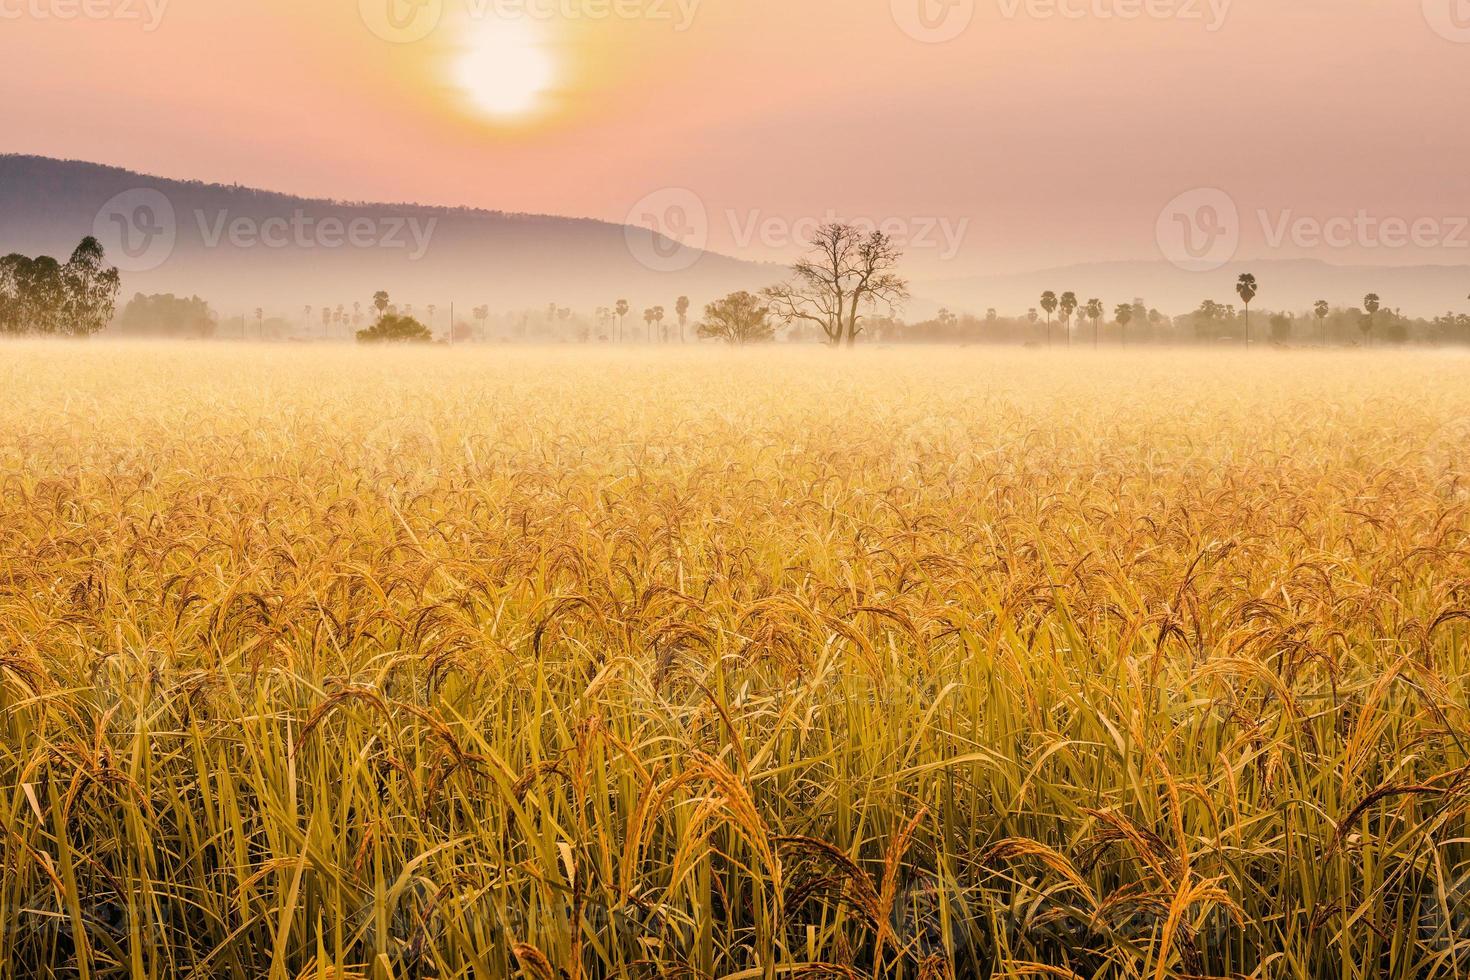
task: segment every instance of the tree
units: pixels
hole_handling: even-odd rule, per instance
[[[1059,309],[1064,319],[1067,345],[1071,346],[1072,336],[1071,320],[1079,305],[1075,292],[1068,291],[1063,293],[1058,302]]]
[[[615,305],[614,310],[617,320],[616,342],[621,343],[623,339],[623,328],[624,320],[631,308],[627,300],[623,299],[619,299]]]
[[[411,317],[384,313],[372,327],[358,332],[357,337],[359,343],[430,343],[433,339],[431,331],[421,323]]]
[[[687,318],[691,303],[687,296],[681,296],[676,300],[675,311],[678,322],[680,343],[684,343],[686,339],[686,330]]]
[[[791,280],[763,291],[773,315],[784,322],[805,321],[821,327],[831,347],[854,346],[863,329],[861,323],[865,311],[883,303],[891,313],[909,297],[908,283],[894,272],[903,254],[889,237],[878,230],[866,235],[851,225],[831,223],[822,226],[811,239],[809,255],[796,262]]]
[[[65,295],[65,287],[60,264],[53,258],[46,256],[31,258],[17,253],[0,258],[0,331],[13,334],[37,333],[46,334],[55,333],[59,327]]]
[[[87,237],[78,245],[65,266],[48,256],[29,257],[13,253],[0,260],[0,333],[62,334],[79,337],[90,336],[105,328],[114,316],[120,284],[119,270],[105,265],[104,250],[95,238]]]
[[[373,297],[372,304],[380,319],[389,312],[390,300],[388,292],[384,291],[377,291]]]
[[[1134,317],[1134,312],[1132,304],[1119,304],[1115,311],[1115,317],[1120,327],[1123,346],[1126,346],[1126,331],[1127,327]]]
[[[1374,293],[1370,293],[1365,297],[1364,308],[1366,315],[1362,327],[1368,347],[1372,345],[1372,334],[1375,316],[1381,308],[1380,297]]]
[[[1279,345],[1287,343],[1290,339],[1293,323],[1291,317],[1279,313],[1271,316],[1269,322],[1273,342]]]
[[[1047,333],[1047,345],[1051,346],[1051,320],[1058,307],[1058,299],[1056,293],[1048,290],[1042,294],[1040,304],[1046,315]]]
[[[1086,315],[1093,321],[1094,327],[1094,347],[1097,348],[1099,340],[1100,322],[1105,313],[1105,307],[1101,300],[1096,298],[1093,298],[1088,301],[1086,308]]]
[[[1332,310],[1329,304],[1326,300],[1318,300],[1314,307],[1314,313],[1319,325],[1318,335],[1320,340],[1325,340],[1325,326],[1326,320]]]
[[[218,322],[217,316],[205,301],[196,296],[185,299],[171,294],[151,295],[136,294],[128,303],[119,318],[118,329],[123,335],[136,337],[149,336],[195,339],[207,338],[214,335]]]
[[[61,325],[64,332],[76,337],[90,336],[100,331],[110,323],[115,313],[117,296],[120,288],[120,276],[117,268],[105,266],[104,249],[95,238],[88,236],[81,241],[61,271],[64,295]]]
[[[658,332],[659,340],[666,342],[667,338],[663,331],[663,322],[666,317],[666,312],[664,307],[660,306],[655,306],[651,312],[654,325]]]
[[[1196,336],[1199,340],[1213,340],[1219,337],[1219,323],[1229,318],[1229,309],[1209,299],[1203,301],[1199,309],[1192,314]]]
[[[706,306],[703,321],[696,326],[699,337],[723,340],[732,345],[743,345],[748,343],[770,341],[774,335],[774,326],[770,321],[771,309],[762,303],[761,298],[745,291],[739,291]]]
[[[1243,301],[1245,309],[1245,335],[1247,348],[1251,345],[1250,305],[1258,293],[1257,281],[1254,275],[1247,273],[1240,276],[1237,284],[1236,291]]]

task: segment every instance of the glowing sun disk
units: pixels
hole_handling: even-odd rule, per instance
[[[500,118],[525,115],[536,108],[540,98],[551,85],[555,70],[554,62],[534,23],[528,20],[495,20],[478,26],[471,35],[455,66],[455,80],[473,106],[488,116]]]

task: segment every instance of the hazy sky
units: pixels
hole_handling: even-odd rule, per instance
[[[88,159],[162,174],[352,199],[398,200],[678,223],[692,194],[709,247],[766,258],[789,253],[786,238],[825,214],[899,222],[923,264],[939,272],[1011,271],[1079,261],[1157,257],[1161,209],[1193,188],[1221,188],[1240,211],[1241,255],[1313,256],[1336,262],[1470,262],[1470,230],[1456,234],[1455,219],[1470,212],[1470,131],[1464,116],[1470,79],[1470,0],[950,0],[83,0],[0,0],[0,83],[8,98],[0,149]],[[1353,230],[1321,245],[1295,219],[1354,221]],[[1418,223],[1417,245],[1381,241],[1379,221]]]

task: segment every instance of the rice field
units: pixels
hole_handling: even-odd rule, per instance
[[[33,977],[361,978],[830,977],[1291,978],[1470,977],[1470,361],[1446,354],[1147,352],[428,350],[0,344],[0,847],[0,960],[7,975]]]

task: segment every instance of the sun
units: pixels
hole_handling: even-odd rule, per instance
[[[469,35],[465,49],[459,56],[454,69],[454,79],[476,111],[498,120],[527,116],[537,109],[555,77],[555,63],[537,24],[528,19],[494,19],[476,26]]]

